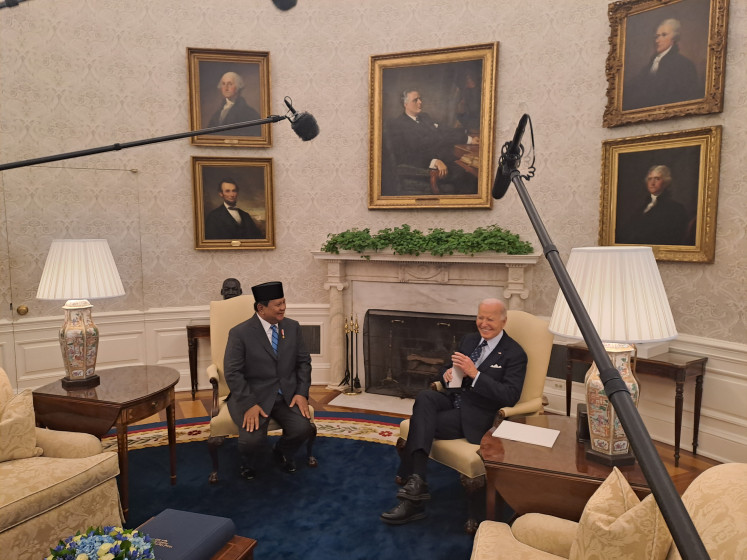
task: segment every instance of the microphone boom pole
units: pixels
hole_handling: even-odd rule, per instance
[[[163,142],[200,135],[246,127],[278,122],[289,118],[288,116],[270,115],[269,117],[248,121],[223,125],[197,130],[123,143],[117,143],[111,145],[48,156],[4,164],[0,164],[0,172],[7,170],[85,156],[114,151],[150,144]]]
[[[686,560],[706,560],[710,558],[685,507],[664,466],[626,386],[611,361],[580,297],[526,189],[516,162],[510,173],[510,180],[516,189],[542,246],[544,254],[566,299],[584,339],[600,372],[605,391],[615,410],[629,440],[646,479],[671,533],[680,555]]]

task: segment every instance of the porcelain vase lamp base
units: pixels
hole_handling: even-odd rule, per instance
[[[586,376],[585,384],[590,441],[585,444],[586,458],[610,466],[632,465],[636,460],[626,435],[612,405],[605,392],[596,363],[593,363]],[[635,346],[628,344],[604,344],[613,365],[627,386],[636,408],[639,400],[639,385],[633,373],[632,362]]]
[[[91,314],[92,304],[87,300],[70,300],[62,307],[65,311],[65,320],[59,334],[63,360],[66,372],[65,376],[61,381],[63,389],[70,390],[97,386],[100,382],[99,376],[95,374],[95,369],[99,337],[99,331],[93,321]]]

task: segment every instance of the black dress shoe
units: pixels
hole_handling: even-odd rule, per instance
[[[256,476],[256,472],[253,468],[245,467],[241,466],[243,467],[240,467],[240,476],[245,479],[248,480],[253,480]]]
[[[380,517],[383,522],[392,525],[401,525],[413,521],[426,518],[425,506],[421,503],[417,503],[407,500],[399,500],[398,505],[388,511],[381,514]]]
[[[276,461],[279,466],[283,471],[291,474],[296,472],[296,466],[293,460],[288,458],[275,446],[273,449],[273,455]]]
[[[414,474],[407,478],[407,480],[404,486],[397,491],[397,498],[417,502],[429,500],[432,497],[428,491],[428,484],[420,475]]]

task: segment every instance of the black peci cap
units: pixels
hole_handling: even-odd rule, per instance
[[[273,281],[264,283],[251,287],[252,293],[255,301],[267,301],[284,298],[284,295],[282,283],[278,281]]]

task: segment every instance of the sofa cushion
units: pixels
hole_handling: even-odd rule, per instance
[[[620,471],[615,467],[603,484],[598,488],[586,504],[578,525],[576,536],[570,551],[570,560],[588,560],[613,558],[617,560],[664,560],[672,542],[671,536],[653,496],[649,495],[644,500],[640,501]]]
[[[0,462],[39,456],[43,450],[36,445],[35,420],[31,390],[26,390],[21,393],[12,397],[0,411]]]
[[[77,458],[65,458],[35,457],[0,463],[0,512],[0,531],[6,530],[74,498],[116,476],[119,471],[117,454],[113,452],[105,452],[91,457]]]

